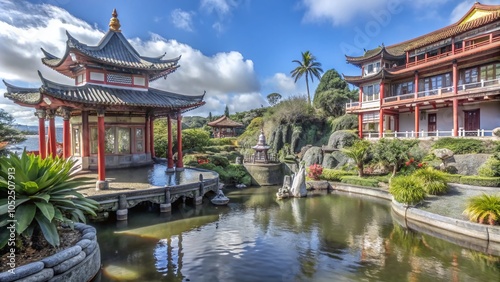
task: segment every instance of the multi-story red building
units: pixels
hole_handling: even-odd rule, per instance
[[[361,68],[361,76],[344,76],[345,80],[359,88],[359,101],[347,103],[346,112],[358,115],[359,137],[413,137],[444,136],[491,136],[493,128],[500,127],[500,5],[484,5],[476,2],[466,14],[456,23],[422,36],[389,46],[381,46],[375,49],[366,51],[363,56],[355,57],[347,56],[347,62]]]

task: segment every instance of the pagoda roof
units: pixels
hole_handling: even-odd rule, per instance
[[[349,76],[342,74],[344,78],[345,81],[359,87],[361,84],[372,80],[376,80],[388,78],[392,78],[394,76],[391,72],[386,69],[381,69],[376,73],[364,76]]]
[[[169,59],[163,59],[165,54],[155,57],[150,57],[142,56],[137,52],[120,31],[115,31],[110,29],[96,46],[92,46],[82,43],[66,31],[68,39],[66,43],[66,50],[63,56],[60,58],[48,52],[42,48],[45,57],[41,59],[44,64],[59,71],[68,76],[73,77],[73,74],[68,67],[70,64],[77,65],[73,62],[70,54],[72,53],[76,55],[78,59],[110,66],[139,70],[143,70],[154,73],[149,80],[153,80],[166,75],[174,71],[179,67],[178,63],[180,56]],[[68,66],[64,64],[68,60]]]
[[[232,120],[228,117],[224,115],[223,116],[213,121],[208,123],[208,126],[217,127],[243,127],[243,124]]]
[[[7,88],[7,93],[5,93],[5,97],[20,103],[31,105],[36,105],[42,101],[42,95],[56,98],[68,102],[79,103],[96,107],[101,106],[118,106],[139,107],[160,108],[164,109],[183,110],[194,109],[206,103],[203,100],[204,94],[193,96],[174,93],[152,88],[145,90],[126,89],[113,87],[108,87],[101,85],[87,84],[80,86],[70,86],[57,83],[44,78],[39,72],[42,83],[41,88],[27,88],[17,87],[4,81]]]
[[[356,65],[360,63],[375,59],[382,55],[382,54],[397,57],[403,57],[407,51],[411,51],[442,40],[447,39],[465,32],[479,27],[496,21],[500,19],[500,5],[484,5],[476,2],[460,20],[453,24],[432,32],[400,43],[385,47],[381,46],[371,50],[367,50],[362,56],[357,57],[345,56],[348,62]]]

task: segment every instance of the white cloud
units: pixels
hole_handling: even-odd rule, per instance
[[[45,4],[39,5],[27,3],[23,1],[9,2],[0,2],[0,9],[5,12],[0,13],[0,69],[0,78],[21,86],[36,87],[41,86],[36,70],[41,70],[44,76],[49,79],[72,85],[73,81],[43,65],[40,60],[43,55],[39,48],[42,47],[57,56],[63,55],[67,38],[65,33],[66,29],[75,37],[86,44],[95,45],[103,37],[103,32],[83,21],[73,16],[63,9]],[[149,39],[134,38],[130,40],[131,44],[142,54],[146,56],[156,56],[167,52],[166,58],[172,58],[182,55],[180,62],[181,67],[175,72],[169,75],[166,80],[160,79],[152,83],[153,87],[190,95],[199,95],[206,91],[205,99],[206,105],[186,114],[190,115],[208,115],[208,112],[222,113],[226,104],[252,98],[257,102],[233,106],[238,109],[249,109],[254,104],[259,106],[263,98],[259,97],[260,85],[255,73],[253,61],[244,58],[242,54],[236,51],[216,53],[212,56],[206,56],[201,51],[174,40],[167,40],[153,33]],[[29,109],[15,105],[1,95],[0,106],[11,113],[24,111]],[[17,116],[19,124],[30,120],[26,112]],[[37,121],[33,118],[31,124]],[[126,22],[127,18],[120,21]]]
[[[297,86],[293,78],[283,73],[277,73],[271,78],[266,80],[266,83],[269,88],[274,92],[276,92],[282,95],[282,96],[289,95],[293,94],[297,92]]]
[[[230,14],[231,10],[237,6],[237,2],[232,0],[202,0],[201,3],[201,8],[206,11],[210,13],[216,13],[221,17],[225,16],[229,14]]]
[[[172,22],[177,28],[188,31],[193,31],[193,26],[192,19],[193,13],[191,12],[184,11],[180,9],[174,9],[171,13]]]

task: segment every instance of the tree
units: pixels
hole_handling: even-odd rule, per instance
[[[213,119],[212,114],[213,113],[209,112],[208,120],[210,123]]]
[[[327,115],[334,117],[342,116],[345,112],[345,107],[346,103],[353,99],[357,99],[358,93],[356,90],[350,92],[348,84],[335,69],[330,69],[322,76],[315,93],[314,100],[313,102],[316,108],[322,109]]]
[[[351,147],[346,148],[342,148],[341,151],[343,153],[350,158],[354,160],[358,169],[358,176],[361,177],[363,176],[364,164],[364,162],[368,154],[368,152],[370,148],[370,144],[368,141],[364,140],[356,140]]]
[[[226,117],[229,117],[229,109],[227,105],[226,105],[225,109],[224,114]]]
[[[418,144],[418,140],[401,140],[396,138],[390,139],[382,138],[375,143],[373,147],[373,158],[378,161],[384,162],[393,167],[393,171],[392,176],[394,177],[401,167],[405,161],[409,160],[409,153],[412,148]]]
[[[13,128],[14,119],[11,114],[0,108],[0,155],[7,154],[6,144],[13,144],[21,142],[25,140],[25,138],[18,129]]]
[[[279,102],[279,100],[283,97],[278,93],[272,93],[267,96],[267,99],[270,105],[273,106]]]
[[[308,100],[308,105],[311,105],[311,101],[309,89],[309,76],[312,82],[315,76],[319,81],[320,75],[323,71],[321,67],[321,63],[317,62],[315,57],[308,51],[300,53],[302,54],[302,61],[296,60],[291,61],[300,64],[295,69],[291,71],[291,75],[295,78],[295,82],[305,74],[307,92]]]

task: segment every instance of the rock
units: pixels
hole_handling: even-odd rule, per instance
[[[492,132],[493,132],[493,136],[500,137],[500,127],[496,127],[498,128],[494,128]]]
[[[341,169],[343,166],[348,165],[354,164],[354,161],[348,157],[343,154],[342,152],[338,151],[333,151],[328,158],[328,161],[330,161],[332,165],[331,169]]]
[[[435,149],[433,152],[434,155],[438,158],[444,161],[445,160],[453,156],[454,155],[453,151],[450,150],[446,148],[443,148],[439,149]]]
[[[46,258],[42,259],[42,263],[43,262],[45,267],[48,268],[62,263],[78,255],[82,251],[82,247],[78,245],[71,247],[64,250]],[[95,237],[95,232],[94,235]]]
[[[314,146],[312,147],[306,151],[302,159],[305,163],[305,166],[308,167],[313,164],[322,164],[323,162],[323,152],[321,147],[318,147]]]
[[[351,131],[345,130],[340,130],[331,134],[328,143],[328,147],[336,148],[338,149],[351,146],[358,137],[356,134]]]
[[[294,177],[290,191],[291,196],[296,197],[306,197],[307,195],[307,190],[305,180],[306,176],[305,175],[305,166],[301,164],[299,171],[295,177]]]
[[[461,155],[456,155],[446,160],[446,171],[452,173],[456,173],[464,175],[477,175],[479,167],[486,162],[491,155],[489,154],[465,154]]]
[[[31,275],[40,271],[44,268],[44,263],[40,261],[36,262],[34,262],[24,265],[17,267],[13,270],[14,273],[7,271],[0,273],[0,281],[3,281],[8,282],[17,280]]]

